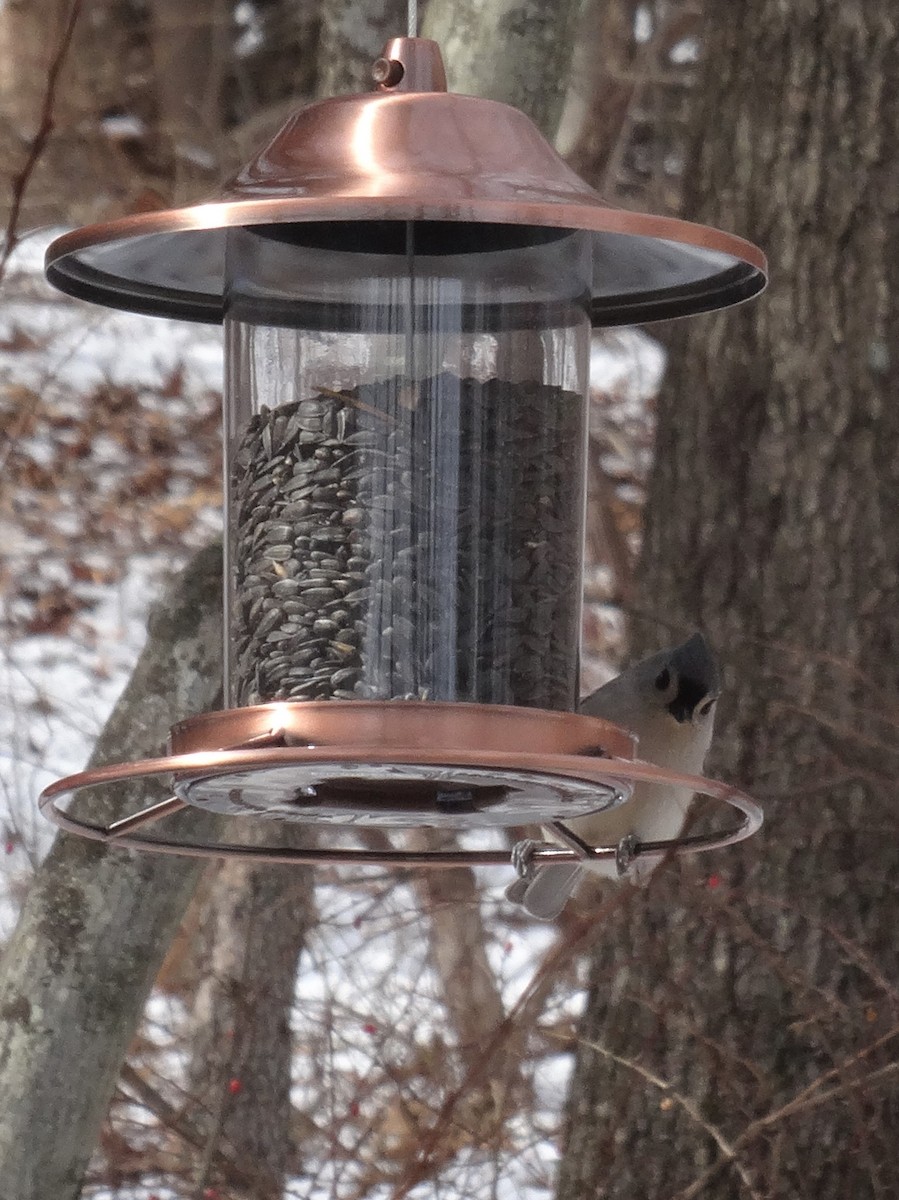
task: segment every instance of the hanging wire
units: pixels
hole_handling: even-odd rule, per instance
[[[407,31],[410,38],[417,37],[417,27],[418,21],[417,6],[417,0],[407,0]]]

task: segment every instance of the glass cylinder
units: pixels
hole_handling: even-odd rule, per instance
[[[286,700],[363,698],[462,701],[572,709],[577,699],[586,460],[590,255],[589,236],[565,230],[438,223],[371,222],[244,228],[229,233],[226,300],[225,509],[226,692],[231,706]]]

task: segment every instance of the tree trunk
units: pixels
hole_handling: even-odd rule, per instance
[[[357,0],[326,0],[321,6],[321,18],[317,88],[319,96],[324,97],[372,90],[371,68],[388,38],[405,35],[407,27],[405,0],[366,0],[361,7]]]
[[[540,127],[546,137],[553,138],[561,118],[582,0],[429,0],[422,35],[439,41],[445,59],[450,90],[499,100],[522,109]]]
[[[439,978],[450,1027],[454,1031],[461,1062],[469,1069],[476,1064],[505,1015],[496,977],[488,962],[485,930],[480,910],[478,888],[472,869],[423,871],[418,881],[418,891],[428,916],[427,928],[433,965]],[[423,831],[431,835],[410,839],[410,845],[428,849],[458,847],[458,839],[451,833]],[[506,1086],[508,1071],[505,1066],[492,1074]]]
[[[574,169],[597,188],[604,182],[608,164],[622,136],[635,90],[634,60],[637,52],[635,13],[638,6],[637,0],[589,0],[578,34],[567,84],[565,103],[555,141],[556,147]]]
[[[72,1200],[80,1194],[81,1181],[113,1092],[117,1073],[155,975],[198,877],[198,861],[110,850],[97,843],[61,834],[35,877],[15,931],[0,962],[0,1094],[7,1098],[0,1111],[0,1199],[7,1200]],[[92,764],[160,753],[172,723],[220,701],[221,649],[221,549],[215,547],[198,555],[150,617],[148,642],[130,682],[98,741]],[[101,795],[84,797],[78,811],[102,822],[167,795],[161,784],[140,781]]]
[[[229,119],[228,169],[236,171],[258,152],[295,110],[318,94],[319,48],[322,15],[314,3],[298,5],[294,0],[257,0],[253,7],[252,28],[258,30],[258,42],[252,46],[243,45],[231,60],[231,74],[226,85],[230,91]]]
[[[232,11],[228,0],[195,0],[187,6],[180,0],[150,0],[150,20],[158,130],[167,148],[173,182],[172,203],[189,202],[197,200],[197,188],[203,184],[208,188],[218,175],[224,126],[223,87],[226,69],[230,66]]]
[[[210,889],[206,908],[207,938],[199,938],[195,960],[202,963],[203,976],[195,997],[189,1091],[197,1108],[195,1122],[207,1141],[196,1173],[199,1192],[215,1179],[214,1162],[221,1148],[231,1162],[241,1163],[252,1180],[240,1187],[239,1200],[280,1200],[293,1158],[290,1086],[292,1051],[290,1018],[298,965],[308,931],[315,919],[312,869],[263,864],[255,867],[234,860],[219,867]]]
[[[609,203],[632,209],[677,215],[681,204],[682,163],[688,134],[689,103],[696,86],[697,63],[682,51],[699,38],[702,6],[691,0],[664,0],[648,5],[638,0],[592,0],[577,39],[563,118],[556,139],[556,147],[576,172],[599,190]]]
[[[768,823],[760,836],[734,850],[665,870],[600,932],[568,1105],[567,1144],[557,1187],[560,1200],[594,1197],[813,1197],[817,1200],[899,1196],[897,894],[899,854],[896,819],[899,525],[899,412],[895,348],[899,343],[899,219],[896,211],[899,153],[899,28],[891,0],[844,7],[814,0],[714,5],[685,202],[689,216],[757,238],[770,254],[774,281],[767,296],[736,312],[697,320],[678,331],[662,401],[642,569],[643,608],[654,620],[644,644],[701,623],[721,650],[728,671],[713,766],[763,798]]]
[[[444,870],[424,870],[417,875],[416,885],[427,920],[431,960],[440,983],[444,1005],[462,1066],[471,1073],[481,1063],[506,1015],[497,978],[489,962],[487,950],[488,939],[480,903],[480,889],[472,868],[455,868]],[[509,1093],[518,1081],[518,1064],[515,1060],[520,1047],[516,1044],[496,1053],[490,1070],[490,1082],[498,1111],[507,1105]],[[461,844],[455,831],[416,828],[407,835],[409,848],[417,850],[458,850]]]

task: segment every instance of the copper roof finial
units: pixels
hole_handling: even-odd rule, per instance
[[[447,92],[447,81],[444,65],[438,43],[429,39],[406,37],[399,37],[390,40],[372,67],[372,77],[383,92]]]

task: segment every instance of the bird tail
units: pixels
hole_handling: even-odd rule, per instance
[[[579,863],[540,866],[532,878],[519,877],[506,890],[506,898],[520,905],[531,915],[542,920],[553,920],[561,913],[570,896],[582,869]]]

